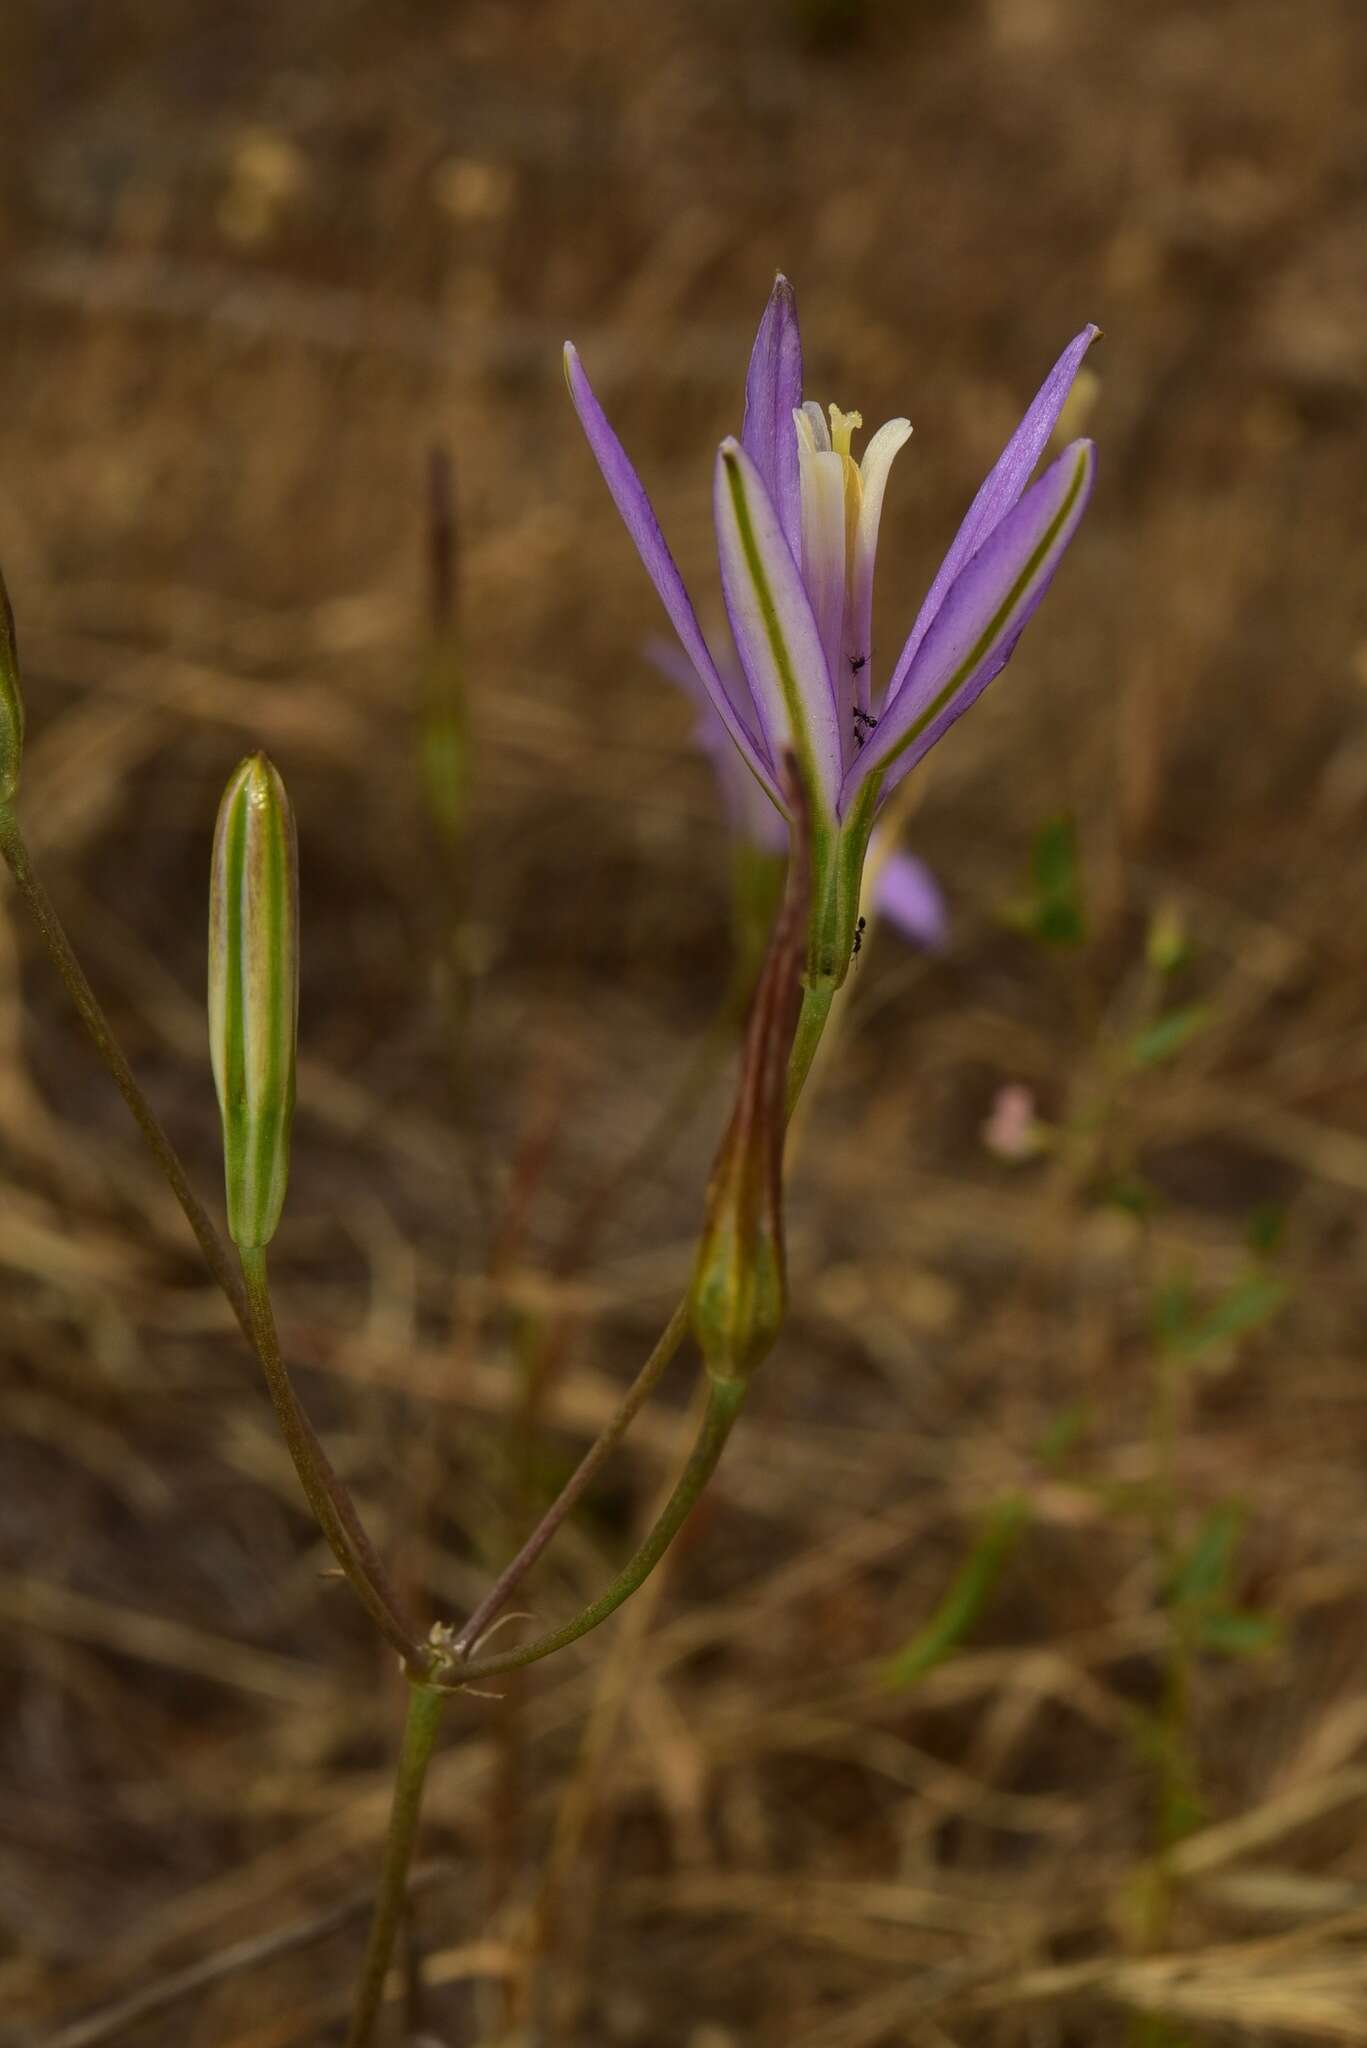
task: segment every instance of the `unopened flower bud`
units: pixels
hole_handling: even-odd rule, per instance
[[[25,724],[25,711],[20,679],[14,618],[3,579],[0,575],[0,804],[9,804],[16,794],[21,764]]]
[[[275,1233],[286,1191],[295,1088],[298,987],[297,855],[294,822],[282,780],[263,755],[244,759],[228,783],[218,814],[211,867],[208,996],[211,1054],[222,1119],[229,1234],[241,1249],[264,1247]]]

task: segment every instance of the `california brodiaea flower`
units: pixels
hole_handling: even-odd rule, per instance
[[[1095,471],[1092,442],[1076,440],[1029,484],[1097,328],[1088,325],[1064,350],[973,500],[884,685],[876,688],[872,641],[873,573],[884,492],[892,462],[912,430],[904,418],[881,426],[857,460],[852,446],[860,415],[803,401],[801,344],[793,290],[780,275],[762,317],[749,364],[741,436],[721,442],[714,471],[714,509],[723,596],[741,673],[714,658],[643,486],[599,404],[572,343],[564,349],[567,384],[594,455],[684,650],[735,747],[759,787],[782,812],[780,762],[791,755],[810,807],[814,885],[805,977],[814,988],[839,986],[852,954],[864,857],[877,810],[895,784],[919,762],[1003,668],[1047,589],[1085,508]]]

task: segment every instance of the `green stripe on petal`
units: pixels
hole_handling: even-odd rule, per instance
[[[947,596],[897,697],[885,709],[877,731],[847,778],[846,805],[866,775],[902,767],[923,754],[999,672],[1041,600],[1085,509],[1096,464],[1093,445],[1085,441],[1073,444],[1006,517],[963,571]]]
[[[792,752],[815,816],[833,818],[842,773],[841,744],[829,669],[807,591],[757,470],[733,439],[719,450],[714,505],[723,591],[734,638],[773,760]]]

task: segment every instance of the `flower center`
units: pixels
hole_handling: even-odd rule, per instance
[[[906,419],[891,420],[870,439],[861,462],[851,453],[852,436],[863,425],[861,414],[830,405],[828,422],[820,407],[810,400],[793,414],[798,440],[802,517],[802,572],[841,713],[841,728],[847,759],[859,750],[874,722],[870,714],[870,671],[873,570],[884,489],[891,462],[911,431]]]

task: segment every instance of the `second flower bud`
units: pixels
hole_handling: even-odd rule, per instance
[[[259,753],[244,760],[231,777],[220,805],[213,848],[210,893],[208,999],[211,1055],[222,1120],[229,1233],[240,1249],[258,1249],[268,1244],[277,1226],[286,1191],[295,1090],[299,955],[296,835],[285,785],[270,762]]]

